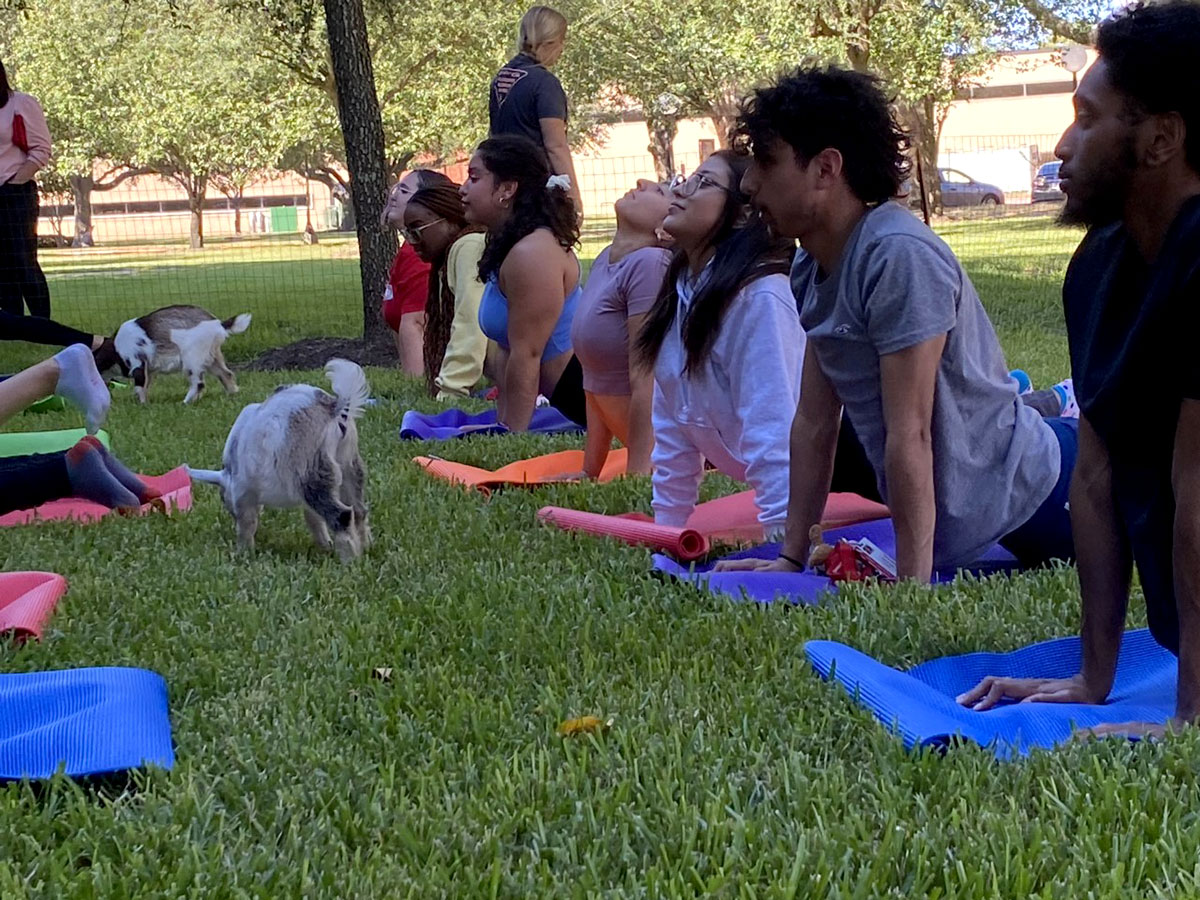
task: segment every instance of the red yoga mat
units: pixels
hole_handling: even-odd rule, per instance
[[[584,453],[578,450],[568,450],[517,461],[492,471],[435,457],[417,457],[413,460],[432,476],[457,484],[474,488],[486,496],[496,489],[506,486],[532,487],[557,481],[561,476],[581,471],[583,467]],[[606,482],[625,474],[627,466],[627,449],[620,448],[611,451],[597,481]]]
[[[47,572],[30,571],[26,572],[0,573],[0,632],[13,634],[19,642],[31,637],[40,640],[43,627],[61,597],[67,591],[67,582],[61,575]]]
[[[684,561],[693,561],[708,554],[711,541],[734,543],[753,543],[765,540],[752,490],[698,504],[683,528],[656,525],[649,516],[639,513],[604,515],[556,507],[545,507],[538,511],[538,518],[565,530],[612,537],[633,545],[648,546]],[[831,493],[828,498],[821,524],[827,529],[889,516],[888,507],[851,493]]]
[[[92,523],[116,511],[99,504],[76,498],[66,498],[46,503],[34,509],[14,511],[0,517],[0,527],[30,524],[36,522],[55,521],[69,519],[85,524]],[[191,483],[186,467],[179,467],[159,476],[139,476],[145,483],[161,492],[160,498],[140,507],[135,514],[144,515],[156,510],[169,514],[173,510],[185,511],[192,507]]]

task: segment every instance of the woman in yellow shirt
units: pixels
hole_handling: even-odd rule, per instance
[[[472,389],[484,374],[490,344],[479,326],[478,313],[484,286],[478,279],[479,261],[484,249],[484,233],[466,222],[458,185],[451,182],[420,189],[411,196],[405,211],[403,235],[422,259],[431,264],[424,344],[425,373],[430,393],[440,400],[469,396]]]

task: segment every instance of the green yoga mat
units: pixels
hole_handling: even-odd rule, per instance
[[[62,411],[66,409],[66,401],[61,396],[55,395],[51,395],[35,402],[28,407],[25,411],[27,413],[35,413],[57,411]]]
[[[85,429],[70,429],[57,431],[8,433],[0,434],[0,457],[7,457],[64,451],[71,447],[87,434]],[[110,440],[107,433],[101,429],[96,436],[105,447],[110,447]]]

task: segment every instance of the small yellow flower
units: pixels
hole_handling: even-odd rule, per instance
[[[564,721],[557,727],[557,734],[562,738],[573,737],[585,734],[599,734],[611,726],[613,721],[611,718],[606,721],[596,716],[589,715]]]

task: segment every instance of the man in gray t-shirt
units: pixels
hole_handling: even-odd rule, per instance
[[[881,495],[890,499],[881,358],[944,337],[936,369],[929,429],[935,509],[933,560],[935,568],[965,565],[1030,518],[1054,488],[1060,473],[1059,445],[1053,431],[1034,410],[1021,402],[1010,378],[996,334],[969,279],[946,244],[898,203],[884,202],[861,216],[831,274],[823,275],[814,258],[801,250],[792,269],[792,286],[801,309],[801,321],[817,359],[875,469]]]
[[[819,521],[829,489],[843,413],[856,432],[894,519],[898,575],[928,581],[934,568],[966,565],[999,539],[1025,564],[1074,556],[1066,497],[1073,461],[1074,431],[1070,426],[1051,425],[1021,401],[1007,371],[997,337],[971,283],[947,245],[892,199],[907,173],[904,136],[874,78],[830,66],[800,70],[755,93],[743,104],[738,134],[753,147],[754,160],[742,185],[777,231],[801,241],[792,281],[808,340],[800,398],[791,433],[791,485],[787,533],[779,559],[765,565],[782,571],[803,568],[809,551],[809,527]]]

